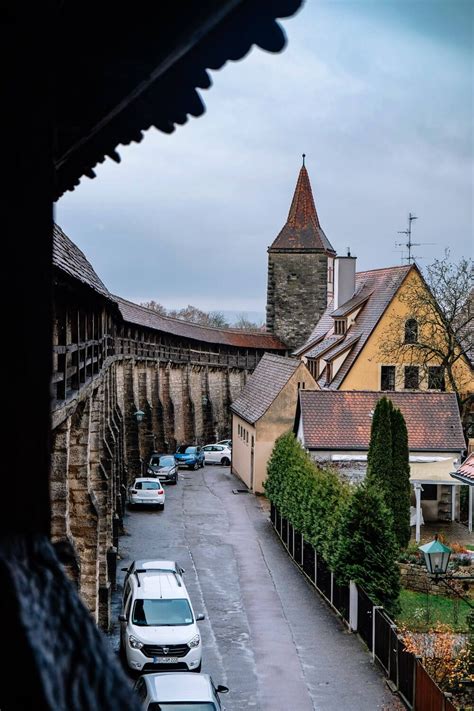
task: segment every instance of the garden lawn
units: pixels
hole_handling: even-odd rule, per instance
[[[455,632],[467,632],[466,617],[470,609],[467,603],[458,598],[449,598],[402,589],[400,596],[401,611],[396,620],[399,625],[403,625],[414,631],[427,631],[438,622],[449,625]]]

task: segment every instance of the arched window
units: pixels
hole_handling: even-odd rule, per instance
[[[405,338],[404,343],[408,344],[418,343],[418,324],[415,318],[411,318],[406,320],[405,325]]]

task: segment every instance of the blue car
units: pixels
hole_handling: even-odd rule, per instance
[[[178,466],[185,466],[196,471],[199,467],[204,467],[204,453],[201,447],[182,445],[177,450],[174,456]]]

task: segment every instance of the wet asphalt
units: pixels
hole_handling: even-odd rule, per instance
[[[114,648],[118,649],[118,616],[124,575],[119,568],[128,566],[133,559],[150,558],[177,560],[185,570],[184,578],[196,614],[203,612],[207,619],[199,623],[203,641],[203,671],[211,674],[216,684],[226,684],[231,692],[221,698],[226,711],[253,709],[260,711],[372,711],[392,708],[393,698],[370,656],[355,635],[349,633],[291,561],[272,529],[267,511],[258,497],[232,491],[244,487],[228,467],[207,466],[197,471],[180,470],[178,486],[166,486],[165,511],[135,510],[126,513],[124,521],[125,533],[120,540],[117,589],[113,596],[113,627],[109,639]]]

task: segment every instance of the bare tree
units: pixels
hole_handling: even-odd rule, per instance
[[[157,312],[162,315],[167,315],[167,311],[165,307],[161,304],[153,300],[146,302],[141,302],[140,305],[142,306],[150,309]]]
[[[437,377],[440,390],[446,381],[448,389],[457,393],[461,408],[473,399],[472,389],[473,377],[472,365],[474,321],[473,270],[473,261],[462,257],[458,264],[449,262],[449,251],[445,251],[444,258],[436,260],[427,268],[425,278],[412,280],[406,288],[400,292],[399,301],[405,305],[406,314],[393,316],[381,339],[379,352],[385,361],[417,365],[427,374],[431,372],[433,388]]]
[[[263,324],[259,324],[255,322],[250,321],[247,317],[245,313],[239,313],[237,320],[233,325],[233,327],[241,330],[248,331],[257,331],[262,329]]]

